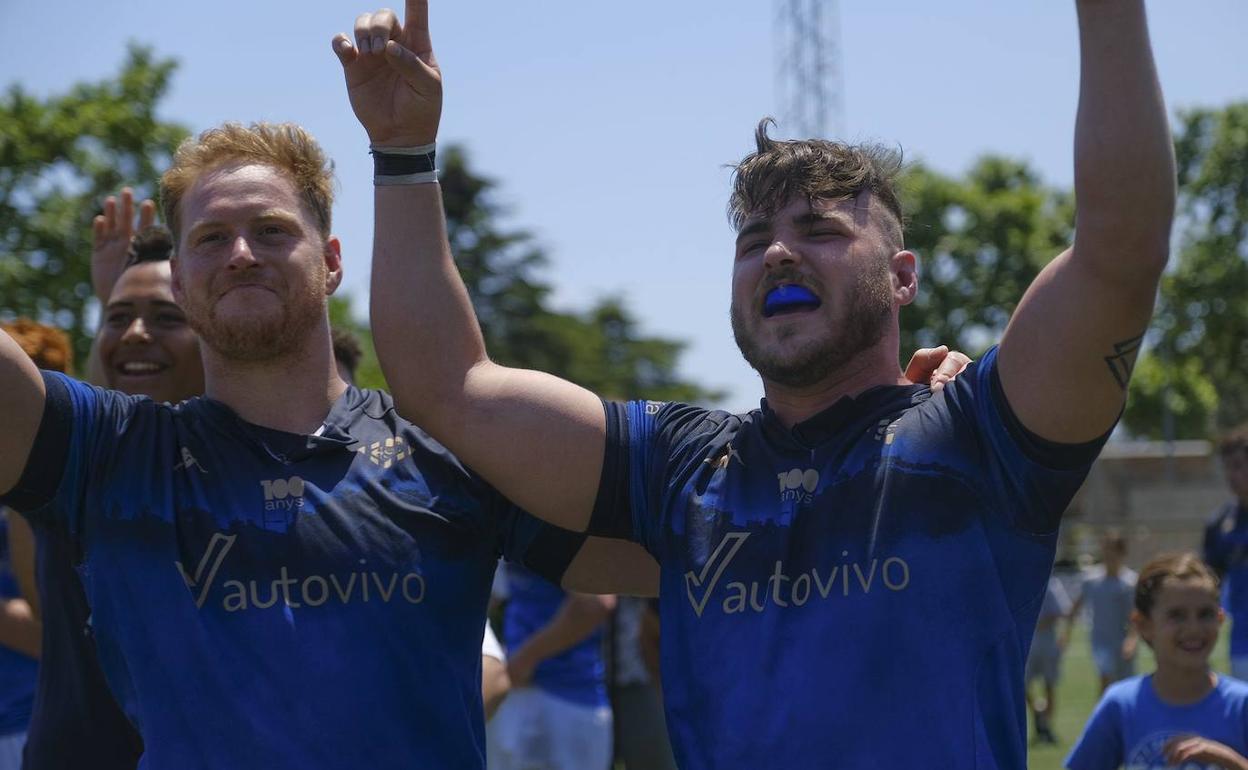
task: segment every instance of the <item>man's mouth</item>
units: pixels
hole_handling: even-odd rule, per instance
[[[161,363],[144,361],[128,361],[117,365],[115,369],[124,376],[135,377],[152,376],[160,373],[168,369],[167,365]]]
[[[763,309],[763,315],[768,318],[779,315],[815,310],[821,305],[821,301],[815,294],[805,287],[794,284],[781,284],[767,292],[765,297]]]

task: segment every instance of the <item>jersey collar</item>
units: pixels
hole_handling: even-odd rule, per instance
[[[379,418],[391,408],[381,392],[366,391],[349,386],[332,404],[320,431],[307,435],[295,434],[251,424],[240,418],[234,410],[224,403],[205,397],[199,399],[200,407],[207,420],[250,442],[257,444],[268,454],[279,462],[296,462],[316,454],[351,448],[360,442],[352,434],[352,427],[363,417]]]
[[[898,412],[918,402],[930,398],[930,389],[924,385],[883,385],[872,387],[855,396],[845,396],[820,412],[788,429],[783,424],[764,398],[759,405],[764,417],[764,429],[770,437],[787,442],[794,442],[806,449],[817,447],[860,421],[876,419],[879,414]]]

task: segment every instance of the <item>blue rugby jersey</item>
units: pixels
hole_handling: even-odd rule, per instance
[[[1197,703],[1177,706],[1166,703],[1159,698],[1153,687],[1153,674],[1118,681],[1108,688],[1088,720],[1080,737],[1065,760],[1065,766],[1073,770],[1098,770],[1123,767],[1127,770],[1170,770],[1177,767],[1166,761],[1163,749],[1170,740],[1183,735],[1197,735],[1223,744],[1242,755],[1248,754],[1248,683],[1219,675],[1215,688]],[[1222,766],[1189,761],[1181,764],[1181,770],[1216,770]]]
[[[681,768],[1024,768],[1026,761],[1023,667],[1054,556],[1059,519],[1103,442],[1074,446],[1053,445],[1028,434],[1009,411],[997,380],[995,348],[936,395],[923,386],[873,388],[788,430],[765,408],[741,415],[649,401],[608,405],[608,446],[592,529],[635,538],[661,562],[661,660],[667,723]]]
[[[89,621],[90,610],[74,564],[80,559],[77,550],[61,530],[39,527],[34,529],[36,544],[36,571],[42,623],[41,653],[36,694],[23,754],[23,770],[59,770],[90,767],[94,770],[134,770],[142,753],[142,742],[132,724],[118,706],[100,670]]]
[[[602,653],[603,629],[601,625],[582,640],[564,651],[539,663],[533,673],[532,684],[551,694],[582,706],[597,707],[608,705],[605,677],[605,666]],[[568,595],[562,588],[520,565],[509,563],[504,565],[509,591],[509,597],[504,613],[503,630],[508,655],[513,654],[521,645],[553,619]]]
[[[293,435],[249,425],[219,402],[200,398],[173,407],[88,386],[47,372],[48,402],[26,473],[7,500],[26,512],[44,504],[31,517],[64,530],[84,555],[79,571],[91,610],[100,663],[119,703],[143,736],[147,748],[139,767],[175,768],[479,768],[485,765],[479,666],[483,621],[495,564],[501,550],[518,560],[535,551],[551,554],[538,533],[544,531],[463,467],[448,451],[397,415],[387,394],[350,388],[333,406],[318,436]]]

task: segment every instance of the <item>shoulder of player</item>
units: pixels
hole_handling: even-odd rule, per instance
[[[1129,707],[1137,703],[1143,691],[1145,682],[1150,675],[1145,674],[1126,678],[1110,684],[1101,699],[1101,705],[1097,708],[1103,708],[1106,704],[1122,708]]]

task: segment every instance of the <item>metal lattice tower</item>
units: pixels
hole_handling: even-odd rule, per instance
[[[775,37],[777,59],[776,92],[779,104],[780,134],[802,138],[840,138],[843,132],[842,76],[839,49],[840,33],[837,0],[776,0]]]

